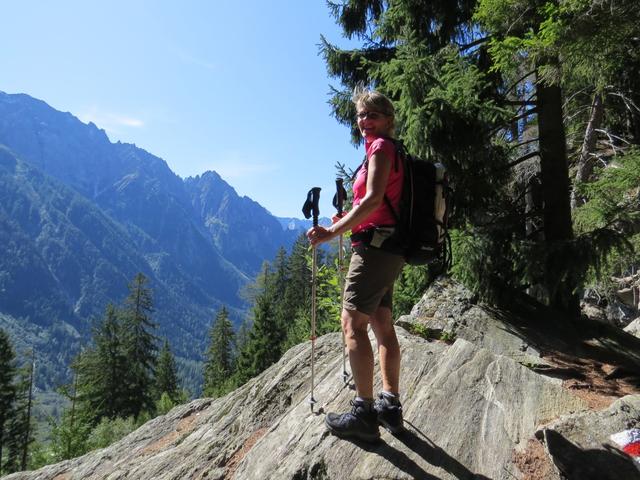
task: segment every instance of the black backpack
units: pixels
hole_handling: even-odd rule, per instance
[[[451,199],[451,194],[446,169],[443,164],[429,162],[410,155],[400,140],[394,140],[398,161],[402,162],[404,175],[401,198],[399,204],[399,212],[395,210],[385,195],[385,201],[397,221],[395,234],[396,240],[401,246],[406,263],[413,265],[424,265],[439,262],[444,272],[449,269],[452,261],[451,252],[451,242],[448,230],[448,221]]]
[[[384,200],[397,222],[392,234],[388,236],[388,228],[382,227],[380,232],[372,231],[356,234],[355,238],[368,244],[395,253],[402,254],[408,264],[415,265],[439,264],[442,272],[446,272],[451,266],[452,261],[450,237],[448,231],[448,218],[450,211],[452,197],[445,166],[440,163],[434,163],[422,160],[409,154],[401,141],[395,139],[391,139],[396,147],[396,158],[394,163],[396,170],[400,161],[403,166],[403,179],[402,192],[398,212],[385,194]],[[365,160],[352,176],[354,180],[358,170],[368,162],[365,156]],[[376,243],[375,239],[379,232],[384,239]]]

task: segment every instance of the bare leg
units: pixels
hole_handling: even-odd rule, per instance
[[[399,383],[401,355],[398,341],[392,319],[392,313],[390,309],[386,307],[379,307],[371,318],[371,325],[377,341],[383,384],[383,390],[397,394],[399,393]]]
[[[369,399],[373,399],[373,353],[367,332],[367,328],[370,318],[369,316],[358,311],[342,309],[342,326],[344,333],[353,377],[356,388],[357,395],[362,398]]]

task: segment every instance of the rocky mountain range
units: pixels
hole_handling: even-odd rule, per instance
[[[254,277],[264,261],[273,259],[279,247],[289,248],[300,230],[283,228],[279,220],[250,198],[241,196],[214,171],[184,180],[172,172],[165,161],[134,145],[110,141],[105,132],[92,123],[85,124],[69,113],[59,112],[42,101],[22,94],[12,95],[0,92],[0,325],[23,343],[43,347],[44,365],[55,362],[60,371],[90,331],[91,322],[102,315],[108,302],[120,303],[127,294],[127,284],[138,271],[148,276],[155,301],[155,320],[159,325],[159,335],[170,337],[174,352],[185,362],[199,360],[207,330],[217,310],[224,304],[238,323],[247,307],[240,293],[245,285]],[[44,347],[42,338],[53,338],[60,340]],[[40,384],[42,388],[52,387],[52,379]],[[61,345],[72,348],[52,352]]]

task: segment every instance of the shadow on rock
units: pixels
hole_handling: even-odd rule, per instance
[[[556,431],[548,429],[544,431],[544,440],[552,460],[561,472],[570,480],[636,480],[640,479],[640,472],[631,458],[613,447],[605,445],[603,449],[594,449],[584,450],[565,438]]]
[[[479,474],[475,474],[453,457],[449,455],[432,441],[421,431],[413,424],[405,419],[405,424],[409,425],[412,429],[406,429],[401,435],[395,436],[398,440],[430,464],[437,466],[459,479],[490,480],[489,478]]]
[[[490,480],[489,478],[479,474],[475,474],[435,444],[423,433],[411,423],[405,419],[405,424],[409,425],[412,429],[406,429],[403,433],[395,435],[395,439],[428,463],[446,471],[458,480]],[[403,451],[382,440],[377,443],[369,443],[353,439],[344,438],[366,451],[379,455],[400,470],[414,478],[426,480],[441,480],[441,478],[427,472]]]
[[[640,339],[614,326],[588,319],[572,320],[564,313],[542,304],[522,293],[511,291],[509,300],[501,302],[501,307],[484,305],[482,308],[504,324],[505,329],[518,336],[538,350],[546,354],[556,352],[580,359],[606,363],[619,367],[628,372],[637,372],[640,368]],[[631,381],[638,381],[635,377]]]

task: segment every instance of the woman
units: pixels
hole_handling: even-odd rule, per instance
[[[399,397],[400,351],[392,319],[392,294],[394,281],[402,270],[404,261],[401,255],[378,248],[391,228],[396,223],[393,208],[397,213],[402,187],[402,164],[396,157],[396,148],[391,138],[394,132],[394,107],[389,99],[376,91],[365,91],[354,95],[358,127],[365,141],[366,160],[358,172],[353,185],[353,209],[329,228],[313,227],[306,234],[313,245],[330,240],[352,229],[353,254],[346,279],[341,319],[357,394],[351,411],[343,414],[327,413],[326,423],[330,431],[339,436],[372,441],[379,439],[378,422],[395,434],[403,429],[402,410]],[[370,323],[377,341],[382,376],[383,390],[374,404],[373,395],[373,353],[367,330]]]

